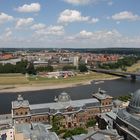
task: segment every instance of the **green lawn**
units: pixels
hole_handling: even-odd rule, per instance
[[[73,77],[63,78],[59,78],[57,79],[53,78],[39,77],[40,76],[34,77],[30,77],[28,78],[30,82],[30,83],[34,84],[32,83],[50,83],[54,84],[57,83],[55,84],[61,83],[59,84],[63,83],[61,84],[70,83],[80,83],[92,80],[99,80],[114,77],[109,75],[97,73],[91,72],[93,73],[87,74],[81,74]]]
[[[91,80],[100,80],[109,78],[113,77],[113,76],[105,74],[97,73],[91,72],[93,73],[87,74],[79,74],[75,76],[66,78],[61,78],[55,79],[57,78],[51,78],[36,76],[29,76],[28,79],[25,75],[19,74],[0,74],[0,85],[14,85],[31,84],[48,84],[46,85],[51,84],[51,85],[54,84],[60,84],[71,83],[76,84],[84,82],[87,82]]]
[[[29,82],[27,78],[26,79],[25,75],[19,74],[0,74],[0,85],[8,85],[23,84],[28,84]]]

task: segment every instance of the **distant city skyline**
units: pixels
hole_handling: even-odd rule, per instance
[[[0,48],[4,48],[8,47],[13,48],[62,48],[110,48],[116,47],[123,48],[127,47],[130,48],[140,48],[140,0],[76,0],[14,0],[10,1],[6,0],[1,0],[0,5]]]

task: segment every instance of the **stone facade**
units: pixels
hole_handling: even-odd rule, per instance
[[[88,120],[92,119],[98,114],[105,112],[111,111],[112,107],[112,98],[108,98],[101,100],[96,98],[77,100],[71,100],[69,95],[66,93],[61,93],[56,100],[57,102],[41,104],[38,104],[30,105],[28,101],[23,99],[22,96],[18,96],[17,100],[12,102],[12,115],[13,123],[31,123],[31,122],[35,123],[39,122],[51,124],[54,122],[52,121],[56,121],[60,127],[65,128],[70,128],[82,126],[83,127],[85,126]]]

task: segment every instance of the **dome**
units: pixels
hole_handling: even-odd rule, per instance
[[[140,89],[136,91],[133,95],[128,107],[128,110],[133,113],[138,113],[139,115],[140,111]]]
[[[58,101],[61,102],[67,102],[71,100],[70,96],[65,92],[62,92],[58,97]]]

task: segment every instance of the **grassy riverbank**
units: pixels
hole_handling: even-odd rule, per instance
[[[117,77],[110,75],[98,73],[93,72],[89,72],[91,73],[77,74],[76,76],[65,78],[57,78],[59,79],[53,78],[49,78],[36,76],[32,76],[26,77],[25,75],[19,74],[0,74],[0,89],[1,93],[4,89],[5,92],[6,90],[9,91],[12,89],[16,91],[17,90],[21,91],[34,90],[48,89],[57,88],[61,88],[74,86],[81,85],[90,84],[90,81],[95,80],[101,80],[116,79]],[[137,63],[132,66],[127,68],[127,72],[128,71],[134,72],[140,69],[140,63]]]
[[[26,77],[25,75],[19,74],[1,74],[0,77],[0,85],[15,85],[30,84],[28,85],[33,84],[42,84],[40,83],[45,84],[45,83],[48,84],[56,84],[60,83],[58,84],[73,83],[86,82],[92,80],[98,80],[111,78],[114,77],[109,75],[97,73],[91,72],[92,73],[80,74],[76,75],[76,76],[65,78],[57,78],[59,79],[53,78],[49,78],[36,76],[32,76]]]
[[[90,81],[95,80],[105,80],[115,78],[117,78],[109,75],[97,73],[91,72],[92,73],[84,74],[79,74],[73,77],[63,78],[54,79],[56,78],[48,78],[36,76],[29,76],[28,78],[24,75],[17,74],[12,75],[10,74],[6,76],[4,76],[0,75],[0,80],[1,82],[0,87],[0,91],[1,93],[6,92],[16,92],[27,91],[31,91],[47,89],[54,89],[61,88],[72,87],[80,85],[85,85],[90,84]]]

